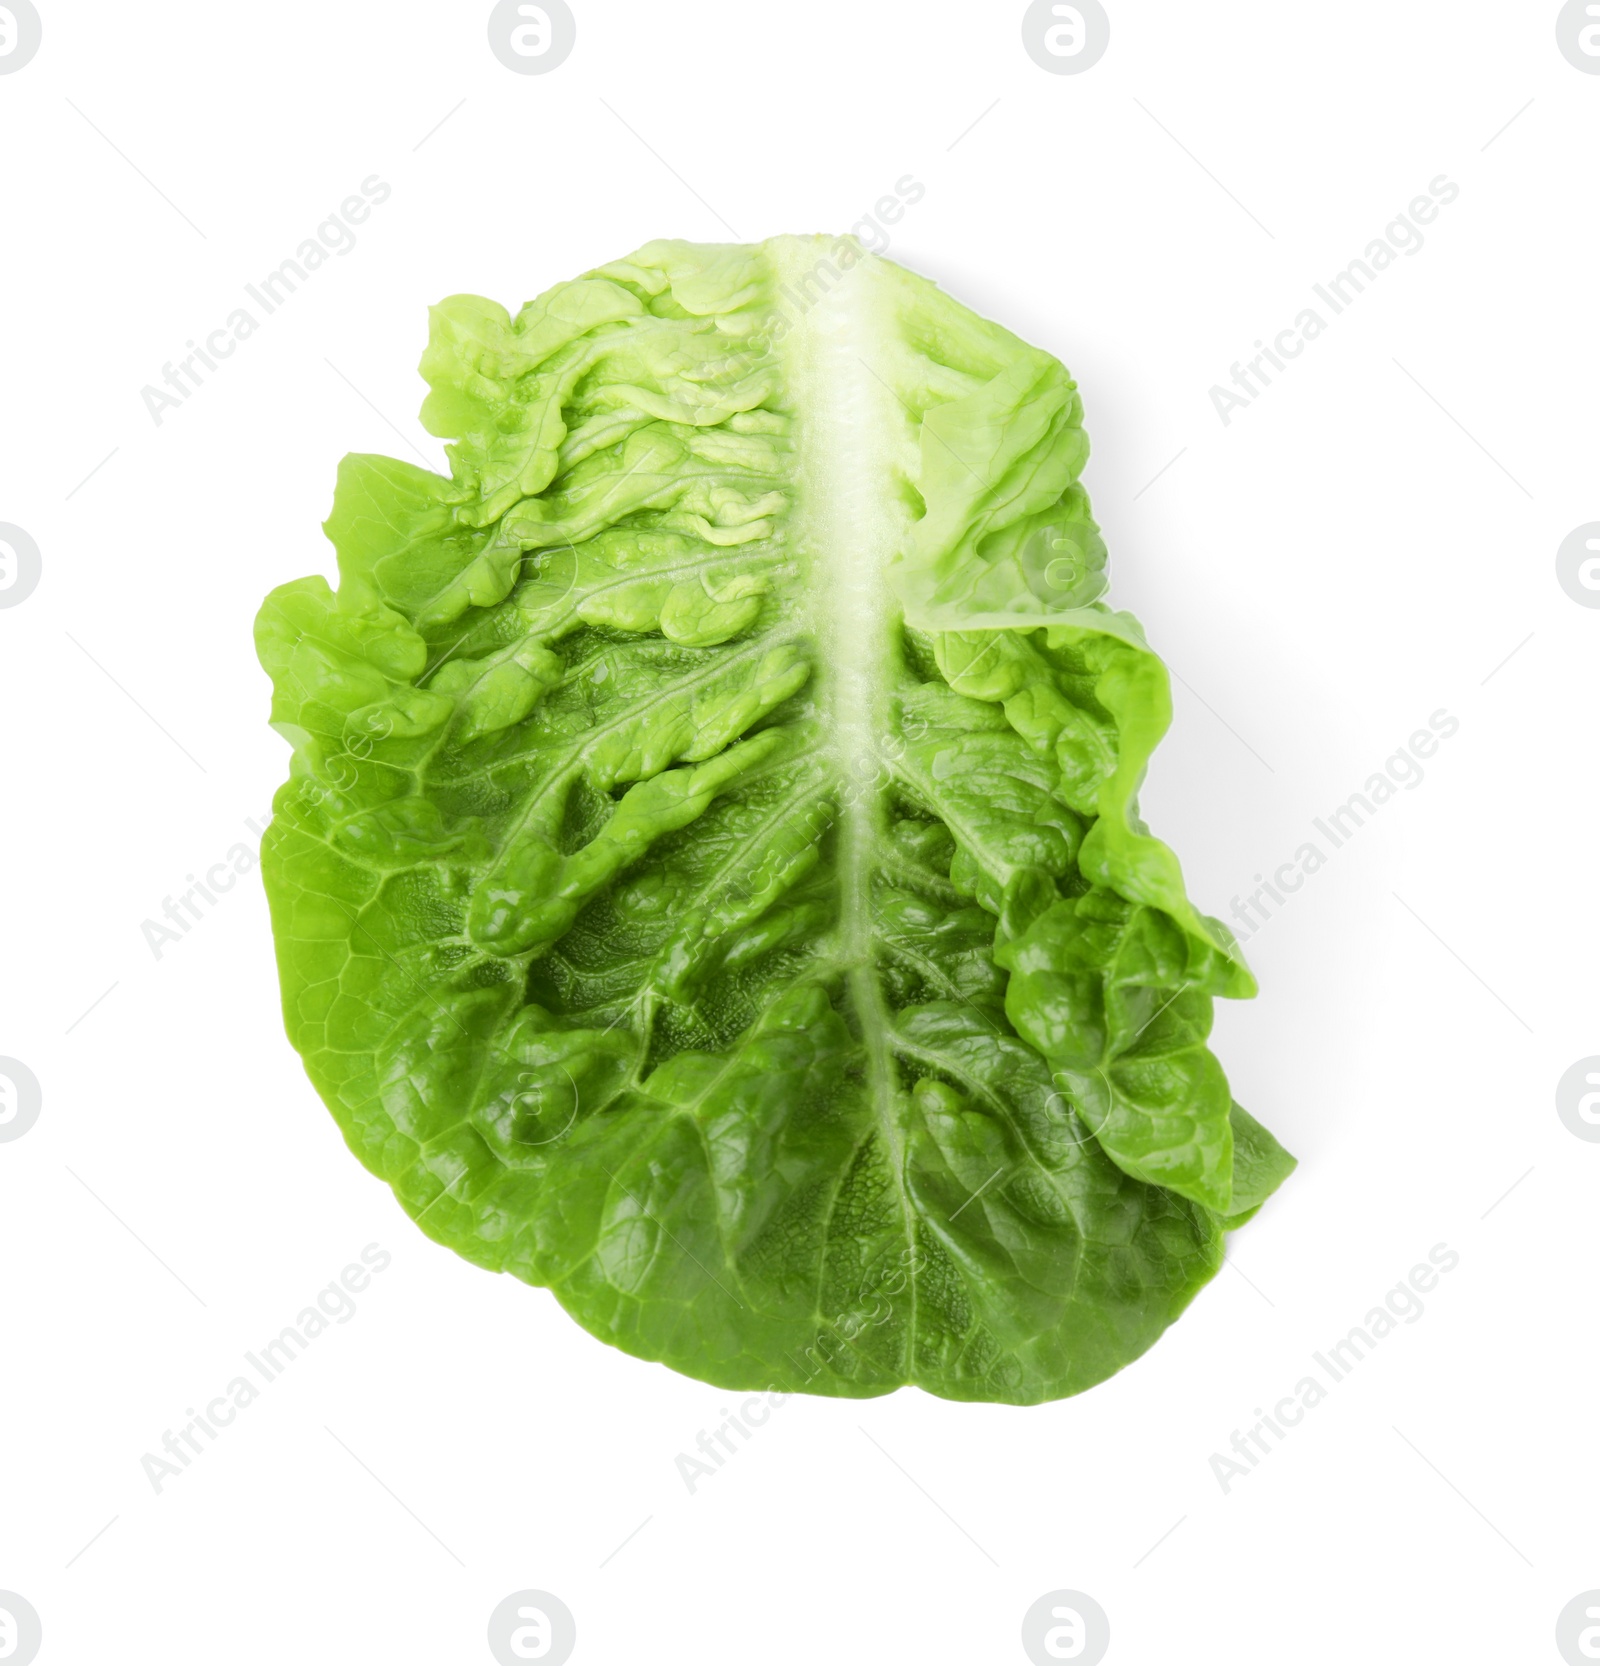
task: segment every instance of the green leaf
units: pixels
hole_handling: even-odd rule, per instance
[[[1275,1138],[1242,1107],[1234,1103],[1230,1115],[1233,1136],[1234,1166],[1232,1210],[1221,1222],[1225,1230],[1237,1229],[1255,1216],[1266,1201],[1297,1166],[1297,1161]]]
[[[1077,389],[1060,363],[847,239],[777,239],[753,247],[656,243],[510,313],[475,296],[434,308],[424,423],[449,443],[449,477],[379,457],[346,458],[328,523],[341,583],[306,578],[272,592],[256,625],[277,727],[294,751],[263,850],[288,1032],[352,1148],[430,1235],[475,1262],[549,1288],[582,1325],[619,1348],[724,1386],[867,1397],[911,1383],[947,1398],[1031,1403],[1082,1391],[1143,1353],[1220,1265],[1222,1234],[1260,1206],[1294,1161],[1238,1107],[1208,1046],[1212,999],[1255,990],[1232,937],[1188,902],[1176,857],[1139,820],[1135,795],[1171,712],[1166,674],[1133,620],[1100,604],[1106,555],[1078,477],[1088,453]]]

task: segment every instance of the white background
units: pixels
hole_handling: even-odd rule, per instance
[[[1598,517],[1593,173],[1600,86],[1557,53],[1554,3],[1437,0],[1400,7],[1112,0],[1111,50],[1085,74],[1048,75],[1021,48],[1021,4],[577,0],[577,50],[552,74],[513,75],[487,49],[484,5],[140,6],[45,0],[42,52],[0,85],[0,519],[27,528],[44,553],[38,591],[0,616],[0,697],[6,717],[0,1045],[44,1084],[38,1125],[0,1150],[0,1580],[43,1616],[42,1663],[487,1663],[487,1615],[512,1590],[553,1590],[577,1616],[576,1663],[1022,1662],[1021,1616],[1045,1591],[1083,1589],[1111,1616],[1110,1663],[1554,1662],[1557,1611],[1600,1580],[1594,1525],[1594,1265],[1600,1152],[1557,1119],[1556,1080],[1596,1051],[1593,680],[1600,619],[1557,586],[1556,546]],[[1112,600],[1137,612],[1175,672],[1176,716],[1144,798],[1204,908],[1223,914],[1441,707],[1461,730],[1249,943],[1263,995],[1220,1014],[1217,1047],[1241,1097],[1301,1158],[1300,1172],[1231,1247],[1230,1265],[1151,1354],[1086,1397],[1032,1409],[946,1404],[912,1390],[866,1404],[796,1398],[692,1496],[674,1468],[728,1397],[593,1341],[543,1293],[475,1269],[425,1240],[348,1153],[281,1034],[265,901],[254,874],[157,961],[141,923],[248,834],[286,768],[249,628],[268,587],[333,563],[318,530],[345,450],[441,456],[415,420],[426,304],[459,290],[519,302],[659,234],[712,241],[848,227],[909,172],[927,193],[893,230],[892,254],[1066,360],[1081,382],[1095,452],[1085,476],[1112,553]],[[140,393],[374,172],[393,188],[349,254],[333,259],[159,427]],[[158,1495],[140,1462],[372,1241],[394,1256],[358,1305]],[[1460,198],[1256,403],[1223,426],[1208,392],[1444,173]],[[1224,1494],[1209,1461],[1441,1242],[1461,1264],[1267,1459]]]

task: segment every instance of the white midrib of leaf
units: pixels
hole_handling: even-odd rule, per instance
[[[892,487],[907,432],[907,413],[873,364],[894,326],[890,284],[875,257],[863,254],[854,267],[840,269],[835,238],[782,237],[771,241],[779,300],[790,324],[782,348],[798,414],[799,456],[795,529],[805,562],[819,654],[828,748],[839,780],[840,951],[866,1054],[867,1086],[901,1197],[908,1248],[915,1248],[890,1024],[875,963],[870,887],[885,831],[884,787],[890,777],[883,745],[888,732],[893,603],[887,580],[888,567],[910,524],[908,510]],[[907,1335],[908,1354],[915,1348],[915,1278],[908,1280],[912,1309]]]

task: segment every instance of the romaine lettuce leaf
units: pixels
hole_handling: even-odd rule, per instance
[[[1135,793],[1170,716],[1168,678],[1133,619],[1100,603],[1106,555],[1078,477],[1088,451],[1076,386],[1059,362],[847,239],[778,238],[754,247],[658,242],[509,313],[491,301],[458,296],[433,309],[424,422],[449,448],[448,478],[383,457],[346,458],[326,530],[338,553],[339,588],[309,577],[272,592],[256,626],[277,726],[294,751],[263,851],[289,1035],[353,1149],[430,1235],[477,1263],[547,1287],[597,1337],[722,1386],[870,1396],[910,1383],[954,1399],[1036,1402],[1087,1389],[1145,1351],[1220,1264],[1223,1231],[1253,1213],[1294,1162],[1239,1106],[1207,1044],[1213,997],[1254,993],[1231,933],[1187,901],[1177,860],[1139,821]]]

